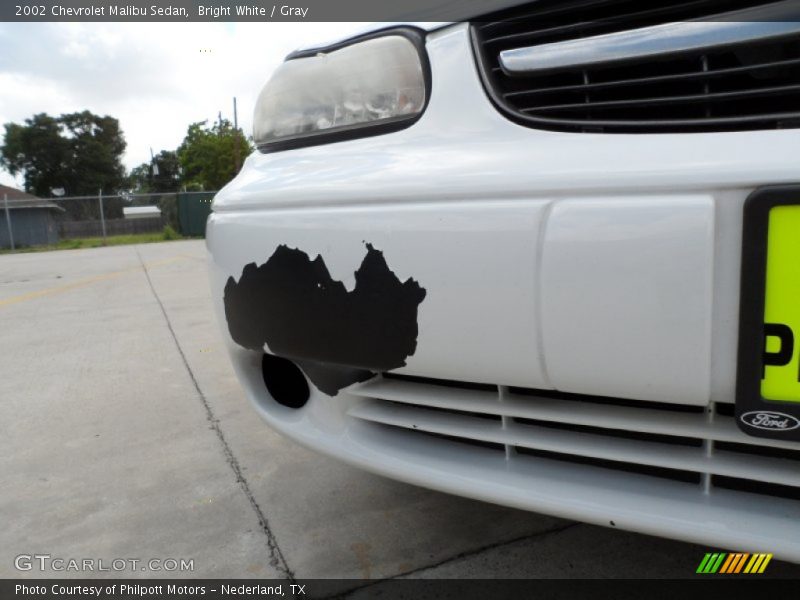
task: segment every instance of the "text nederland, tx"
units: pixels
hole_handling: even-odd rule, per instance
[[[296,584],[260,585],[238,585],[220,584],[219,588],[202,585],[181,585],[175,584],[161,585],[121,584],[97,585],[66,585],[62,584],[38,585],[16,584],[15,589],[15,596],[27,596],[52,595],[101,597],[103,594],[107,595],[138,596],[142,597],[167,595],[172,596],[194,596],[218,592],[223,595],[236,595],[285,596],[285,591],[289,591],[293,596],[305,595],[305,585]],[[284,586],[291,589],[285,590]]]

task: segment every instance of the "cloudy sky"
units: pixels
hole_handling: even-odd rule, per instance
[[[350,23],[0,23],[0,125],[9,122],[21,123],[35,113],[44,112],[54,115],[85,110],[118,118],[128,144],[123,164],[129,169],[149,159],[150,147],[155,152],[175,149],[181,142],[191,121],[215,120],[221,110],[223,117],[233,120],[233,96],[237,97],[239,124],[247,134],[251,133],[253,104],[263,84],[285,55],[300,46],[324,43],[364,28],[364,24]],[[22,179],[0,170],[0,183],[21,187]]]

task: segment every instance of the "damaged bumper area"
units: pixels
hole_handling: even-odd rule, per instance
[[[405,366],[405,359],[415,351],[417,339],[417,308],[426,293],[411,277],[402,283],[388,267],[382,253],[366,243],[366,255],[355,274],[355,287],[349,293],[343,283],[332,279],[321,254],[312,260],[304,252],[281,245],[263,265],[246,264],[238,283],[232,276],[226,284],[224,294],[225,314],[232,340],[243,347],[260,352],[266,346],[274,355],[294,359],[317,388],[334,397],[342,387],[367,379],[371,374],[389,371]]]

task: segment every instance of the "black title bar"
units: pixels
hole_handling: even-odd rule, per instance
[[[266,0],[3,0],[0,4],[0,22],[64,22],[68,21],[91,22],[200,22],[227,21],[256,22],[383,22],[402,23],[467,21],[520,5],[530,4],[535,18],[536,3],[523,0],[288,0],[284,1]],[[783,12],[797,8],[797,19],[800,20],[800,0],[779,0]],[[615,19],[613,3],[609,3],[610,12],[601,11],[602,19]],[[788,17],[757,19],[760,20],[795,20],[794,16]],[[560,19],[570,19],[573,11],[560,11],[567,14]],[[724,6],[711,5],[718,11],[725,12]],[[708,20],[716,20],[712,14]]]
[[[512,0],[386,0],[290,0],[282,2],[271,0],[119,0],[4,0],[0,5],[0,21],[55,22],[63,21],[100,22],[202,22],[225,21],[258,22],[343,22],[347,21],[366,22],[419,22],[460,21],[518,4]]]

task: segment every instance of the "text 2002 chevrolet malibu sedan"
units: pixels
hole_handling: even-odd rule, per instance
[[[207,231],[213,292],[236,372],[256,410],[274,428],[311,448],[390,477],[469,497],[608,526],[800,559],[800,25],[783,18],[789,3],[733,2],[740,12],[718,19],[716,2],[664,2],[660,9],[628,17],[633,2],[539,1],[467,22],[431,27],[383,26],[364,36],[290,55],[266,85],[256,105],[254,136],[259,149],[215,200]],[[572,21],[552,25],[560,13]]]

